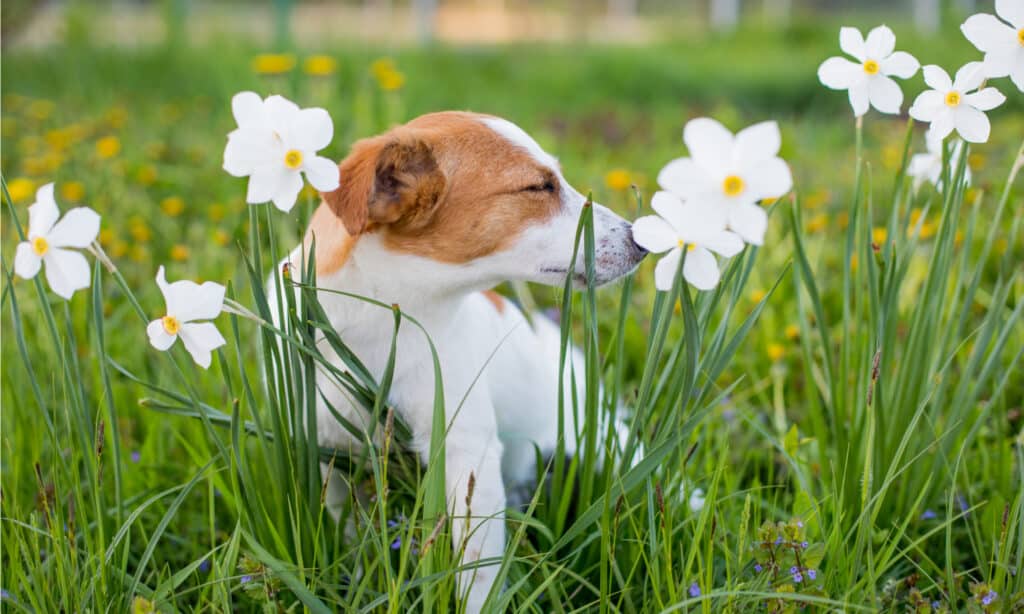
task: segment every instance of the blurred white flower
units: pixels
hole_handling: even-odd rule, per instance
[[[226,341],[214,324],[197,320],[209,320],[217,317],[223,309],[225,286],[212,282],[206,282],[200,285],[191,281],[183,280],[168,284],[165,278],[165,271],[162,265],[158,270],[156,280],[166,303],[166,315],[149,323],[147,330],[150,342],[157,350],[166,351],[180,337],[195,362],[204,368],[210,367],[212,350],[224,345]]]
[[[27,239],[17,246],[14,267],[16,275],[26,279],[34,277],[45,262],[47,280],[52,290],[62,298],[69,299],[76,290],[88,287],[90,283],[90,270],[86,258],[80,253],[69,248],[86,248],[95,240],[99,232],[100,216],[89,207],[80,207],[69,210],[59,222],[60,213],[54,198],[54,183],[49,183],[39,188],[36,194],[36,201],[29,209],[29,225]]]
[[[881,112],[891,114],[899,113],[903,100],[902,90],[891,77],[906,79],[915,75],[920,65],[913,56],[905,52],[894,52],[896,39],[891,29],[883,25],[870,30],[866,41],[857,28],[843,27],[840,31],[840,46],[843,51],[854,58],[856,62],[840,56],[831,57],[821,64],[818,71],[818,78],[826,87],[837,90],[847,90],[851,105],[857,118],[864,115],[872,106]]]
[[[691,511],[695,513],[700,512],[703,508],[705,504],[705,494],[702,488],[694,488],[691,492],[688,500],[688,504]]]
[[[333,123],[328,113],[322,108],[301,109],[291,101],[276,95],[263,100],[254,92],[241,92],[232,98],[232,110],[239,127],[230,133],[224,153],[223,169],[237,177],[249,176],[249,182],[246,200],[250,203],[272,202],[283,211],[288,212],[294,205],[303,185],[302,176],[303,172],[312,186],[322,192],[334,191],[339,185],[338,165],[329,159],[317,156],[316,152],[328,145],[333,137]]]
[[[907,172],[914,182],[915,190],[924,182],[928,182],[941,189],[941,179],[943,167],[942,160],[942,148],[943,140],[930,131],[926,135],[926,152],[913,155],[909,163]],[[950,166],[953,170],[957,168],[965,146],[962,141],[958,141],[952,145],[950,156]],[[965,167],[964,177],[965,183],[970,184],[971,176],[969,167]]]
[[[1009,76],[1018,89],[1024,92],[1024,0],[996,0],[995,5],[996,16],[989,14],[976,14],[967,19],[961,26],[961,30],[969,41],[985,54],[984,60],[985,76],[993,78]]]
[[[685,248],[687,253],[683,267],[683,277],[699,290],[710,290],[716,286],[720,277],[717,261],[712,251],[727,257],[733,256],[742,250],[744,241],[736,234],[725,230],[724,225],[707,214],[707,209],[691,203],[684,204],[677,196],[660,190],[652,199],[652,207],[659,215],[641,217],[633,223],[632,231],[634,240],[637,244],[653,253],[669,252],[657,263],[655,270],[655,285],[660,290],[666,291],[672,288],[679,262]]]
[[[773,121],[756,124],[738,132],[735,136],[719,122],[709,118],[698,118],[686,123],[683,138],[691,156],[670,161],[657,176],[659,185],[688,203],[699,206],[708,228],[728,227],[749,243],[761,246],[767,225],[767,216],[763,208],[756,204],[759,200],[780,197],[792,188],[792,177],[788,165],[777,155],[781,145],[781,137],[777,123]]]
[[[984,112],[996,108],[1006,100],[996,88],[990,87],[978,90],[985,78],[982,62],[972,62],[963,66],[952,81],[947,72],[937,65],[926,65],[923,70],[926,83],[931,89],[920,94],[915,100],[909,111],[912,118],[931,124],[930,130],[935,138],[943,139],[955,129],[964,140],[974,143],[985,143],[989,138],[991,126]]]

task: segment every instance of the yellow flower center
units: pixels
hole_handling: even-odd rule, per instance
[[[292,170],[297,169],[302,165],[303,157],[302,152],[298,150],[292,149],[285,154],[284,162],[287,167]]]
[[[945,99],[945,104],[950,107],[955,107],[959,105],[961,101],[961,94],[956,91],[951,91],[946,94]]]
[[[177,335],[180,329],[180,322],[174,316],[169,315],[162,317],[162,324],[167,334],[172,335]]]
[[[1020,45],[1024,46],[1024,28],[1021,28],[1017,33],[1018,43],[1019,41]]]
[[[742,178],[736,175],[729,175],[724,180],[722,186],[726,195],[731,196],[737,196],[743,192],[745,188],[745,184]]]
[[[689,252],[695,249],[696,245],[691,243],[689,244],[685,243],[681,238],[677,242],[677,248],[684,249]]]
[[[873,75],[878,73],[880,69],[880,65],[877,61],[869,59],[863,63],[863,68],[864,72],[870,75]]]
[[[41,257],[48,251],[49,247],[47,240],[43,237],[36,237],[31,243],[32,248],[36,255]]]

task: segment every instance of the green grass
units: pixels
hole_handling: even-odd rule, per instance
[[[950,189],[913,191],[901,172],[907,149],[921,150],[923,138],[901,119],[868,115],[860,152],[844,95],[822,89],[813,72],[833,50],[831,30],[800,28],[637,48],[528,48],[400,50],[392,54],[407,83],[399,92],[382,92],[368,70],[376,50],[335,49],[339,72],[329,77],[255,75],[251,48],[114,50],[80,47],[4,53],[2,171],[15,202],[5,205],[2,369],[2,580],[4,611],[125,611],[139,596],[164,611],[448,611],[454,608],[454,569],[440,463],[421,464],[401,451],[402,423],[383,410],[389,378],[362,374],[354,357],[342,375],[384,425],[385,447],[351,460],[320,449],[303,419],[316,395],[295,367],[322,361],[310,340],[318,330],[338,349],[345,341],[324,329],[311,288],[273,330],[261,283],[272,262],[295,243],[315,204],[307,193],[292,216],[243,204],[244,185],[220,169],[234,91],[281,92],[305,106],[324,105],[334,118],[337,135],[326,154],[340,159],[352,141],[431,109],[468,108],[516,120],[560,158],[570,181],[629,217],[647,204],[660,166],[683,153],[679,134],[688,117],[711,114],[734,129],[765,119],[778,119],[797,188],[773,206],[767,243],[733,258],[714,292],[654,292],[651,262],[620,286],[574,294],[534,286],[528,291],[541,306],[558,306],[566,329],[587,354],[586,380],[606,386],[606,405],[589,394],[581,449],[604,445],[595,417],[622,398],[632,420],[634,464],[559,460],[525,512],[509,511],[509,547],[492,605],[525,612],[784,611],[921,611],[935,600],[951,611],[982,611],[981,594],[994,589],[1005,613],[1024,600],[1024,499],[1021,476],[1024,212],[1020,182],[1007,184],[1024,129],[1019,92],[993,114],[993,142],[971,149],[972,188],[956,180],[964,169],[948,168]],[[63,303],[43,283],[14,279],[7,273],[32,194],[26,182],[58,181],[58,202],[69,207],[68,191],[103,214],[102,243],[118,273],[96,264],[92,288]],[[158,264],[168,264],[168,277],[230,281],[229,293],[251,314],[222,316],[216,324],[230,341],[204,373],[179,349],[163,355],[147,345],[143,325],[163,307],[153,278]],[[345,512],[357,528],[347,535],[321,510],[318,459],[344,464],[366,496]],[[952,65],[974,57],[965,43],[900,39],[920,59]],[[611,169],[627,170],[643,197],[604,184]],[[695,486],[707,491],[703,511],[692,512],[686,501]],[[817,579],[792,582],[792,565],[815,570]],[[102,158],[97,143],[114,136],[119,151]],[[585,254],[592,248],[585,215],[578,241]],[[415,327],[415,315],[398,311],[395,326]],[[434,438],[431,458],[443,458],[441,438]],[[905,89],[910,97],[923,87],[918,76]],[[447,400],[436,398],[435,422]]]

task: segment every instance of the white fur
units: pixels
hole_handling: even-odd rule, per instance
[[[549,222],[526,229],[510,248],[458,266],[387,249],[376,234],[361,235],[343,268],[316,280],[319,286],[373,298],[386,304],[396,304],[424,326],[436,346],[441,364],[448,425],[446,444],[446,487],[456,550],[464,546],[463,564],[482,559],[500,559],[504,551],[506,487],[528,481],[534,476],[534,444],[547,454],[555,450],[557,433],[559,329],[539,314],[531,326],[521,312],[507,301],[501,313],[479,292],[506,280],[525,280],[561,286],[571,268],[578,286],[585,283],[582,254],[573,262],[572,253],[577,222],[586,198],[566,183],[555,161],[518,127],[504,120],[484,119],[485,123],[509,140],[511,146],[523,147],[560,177],[562,208]],[[421,331],[406,321],[400,328],[394,376],[389,400],[413,431],[413,449],[428,461],[434,391],[432,361],[427,340]],[[379,379],[389,354],[393,317],[391,311],[348,297],[322,292],[318,296],[339,335]],[[597,282],[604,283],[633,270],[643,255],[633,244],[629,224],[606,208],[594,204]],[[496,564],[461,573],[458,583],[468,612],[479,612],[492,586],[497,568]],[[345,449],[360,445],[321,402],[317,415],[320,444]],[[351,401],[342,389],[321,372],[317,384],[331,405],[351,422],[365,425],[368,413]],[[574,450],[572,402],[566,397],[566,450]],[[342,480],[334,478],[329,485],[328,505],[338,505],[343,497]],[[474,519],[468,528],[462,520],[467,514],[466,493],[471,473],[476,480],[469,511]],[[291,255],[295,271],[301,271],[299,247]],[[572,357],[581,371],[583,359],[576,350]],[[338,362],[326,347],[327,357]]]

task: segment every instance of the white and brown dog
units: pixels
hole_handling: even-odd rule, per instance
[[[310,223],[304,244],[307,250],[315,237],[317,285],[395,304],[423,324],[435,345],[442,367],[448,426],[445,463],[447,500],[452,519],[473,515],[472,524],[453,523],[455,549],[463,548],[463,564],[500,556],[504,552],[506,489],[534,478],[535,445],[548,454],[555,450],[557,434],[559,326],[539,315],[530,324],[515,306],[487,289],[507,280],[522,280],[560,286],[571,273],[579,287],[585,284],[583,255],[572,258],[576,227],[586,199],[563,179],[558,162],[517,126],[497,117],[460,112],[428,114],[379,136],[357,142],[340,166],[341,188],[326,195]],[[400,328],[390,401],[413,431],[413,449],[427,461],[431,436],[434,380],[431,354],[423,333],[408,325]],[[319,298],[335,330],[377,378],[383,373],[390,349],[393,321],[391,311],[351,298],[321,291]],[[601,205],[594,205],[596,282],[603,285],[634,270],[646,253],[633,242],[630,224]],[[467,612],[479,612],[493,584],[497,566],[481,566],[458,577]],[[350,422],[368,426],[368,414],[323,373],[317,383],[327,401]],[[360,444],[321,402],[317,425],[321,445],[349,449]],[[342,480],[328,475],[328,504],[335,512],[346,496]],[[295,271],[301,271],[302,245],[290,255]],[[469,508],[466,495],[471,474],[476,481]],[[564,445],[572,453],[576,443],[571,434]],[[565,425],[578,423],[572,415],[566,415]]]

